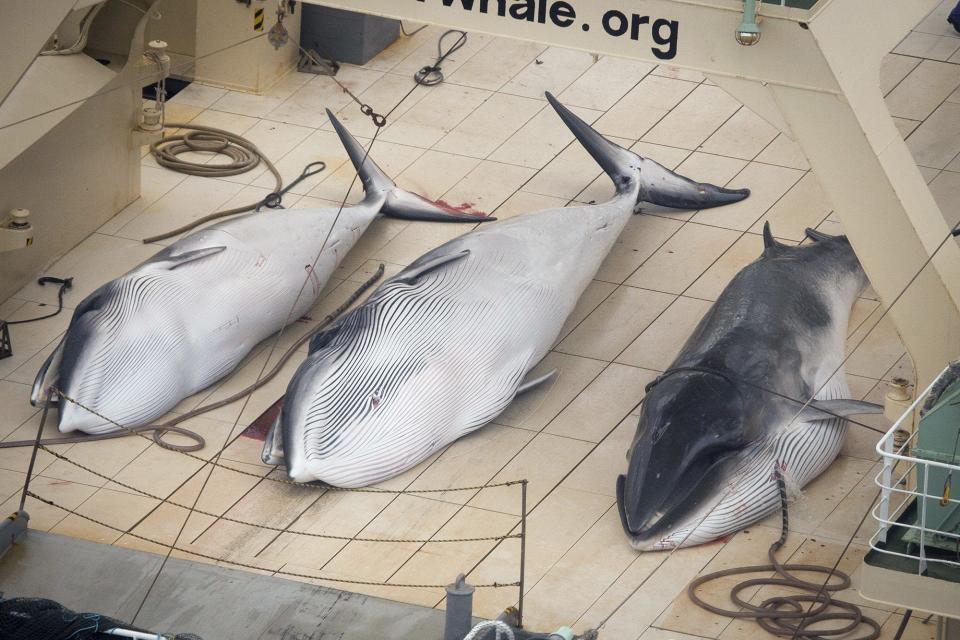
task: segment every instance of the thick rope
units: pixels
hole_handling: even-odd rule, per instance
[[[276,166],[251,142],[243,137],[225,130],[198,124],[184,123],[166,123],[166,127],[184,130],[184,133],[166,137],[150,145],[150,151],[159,165],[184,174],[205,177],[223,177],[236,175],[253,169],[262,161],[276,179],[274,193],[280,193],[283,188],[282,178]],[[254,210],[263,202],[259,200],[252,203],[211,213],[173,230],[143,239],[143,243],[148,244],[175,236],[214,220]],[[181,159],[178,154],[196,151],[227,155],[232,162],[208,164]]]
[[[506,640],[515,640],[515,635],[511,627],[501,620],[488,620],[479,623],[471,629],[469,633],[465,636],[463,640],[474,640],[481,637],[479,634],[484,631],[491,629],[495,629],[495,640],[501,640],[501,635]]]
[[[881,627],[877,622],[864,614],[858,605],[831,598],[830,593],[851,587],[851,576],[835,568],[806,564],[781,564],[777,558],[777,553],[786,543],[789,527],[786,489],[781,473],[776,473],[781,502],[782,524],[780,537],[768,550],[769,564],[726,569],[706,574],[697,578],[688,585],[687,595],[694,604],[714,614],[734,619],[751,619],[771,634],[805,640],[821,640],[826,637],[846,636],[862,624],[870,627],[871,631],[849,640],[874,640],[880,637]],[[739,609],[725,609],[707,602],[697,594],[697,589],[709,582],[730,576],[773,572],[779,577],[760,577],[741,581],[730,589],[729,598]],[[756,605],[741,598],[740,593],[748,589],[766,586],[795,589],[807,593],[802,595],[773,596]],[[822,573],[827,575],[825,583],[812,582],[796,577],[792,572]],[[845,625],[832,628],[824,627],[823,622],[850,621]],[[811,608],[806,611],[802,603],[810,603]]]

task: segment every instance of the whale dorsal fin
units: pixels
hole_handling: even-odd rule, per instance
[[[864,414],[882,414],[884,409],[882,405],[869,402],[850,399],[834,399],[832,400],[817,400],[813,401],[801,411],[799,419],[803,421],[815,421]]]
[[[213,246],[189,251],[179,254],[163,256],[157,261],[167,265],[168,270],[172,270],[194,261],[218,254],[225,250],[227,246]]]
[[[407,269],[396,277],[396,281],[408,282],[411,283],[428,272],[440,267],[448,263],[464,258],[470,254],[470,249],[465,249],[459,252],[450,254],[445,254],[429,260],[418,266]]]
[[[774,238],[769,221],[765,221],[763,229],[763,236],[764,250],[774,249],[778,249],[784,246]]]

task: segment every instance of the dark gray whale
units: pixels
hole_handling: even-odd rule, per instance
[[[794,247],[777,243],[765,225],[763,254],[734,277],[687,341],[672,366],[649,388],[631,449],[627,476],[618,477],[617,498],[623,526],[635,549],[653,550],[700,544],[737,531],[779,508],[775,465],[794,492],[824,471],[838,455],[844,439],[847,422],[838,416],[879,412],[877,405],[850,400],[842,365],[851,307],[868,281],[847,239],[806,230],[814,244]],[[804,408],[802,404],[816,394],[816,399]]]

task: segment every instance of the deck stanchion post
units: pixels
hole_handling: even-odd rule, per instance
[[[527,495],[528,481],[524,478],[521,482],[521,522],[520,545],[520,567],[519,586],[518,609],[518,627],[523,629],[523,610],[525,579],[525,557],[527,532],[526,528],[527,512]]]
[[[49,396],[44,402],[40,421],[37,432],[36,439],[26,473],[26,478],[21,497],[18,511],[23,512],[35,463],[38,453],[43,431],[47,417],[50,404]]]
[[[38,453],[50,403],[49,399],[44,403],[41,417],[26,475],[18,510],[4,519],[0,523],[0,556],[4,555],[20,537],[26,533],[30,516],[25,512],[25,503],[28,495],[30,482]]]

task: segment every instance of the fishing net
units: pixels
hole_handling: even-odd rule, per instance
[[[146,632],[146,630],[97,613],[78,613],[70,610],[55,601],[39,598],[16,598],[4,599],[0,598],[0,637],[4,640],[117,640],[117,636],[104,634],[103,631],[118,628]],[[169,640],[203,640],[198,636],[193,634],[163,635]]]

